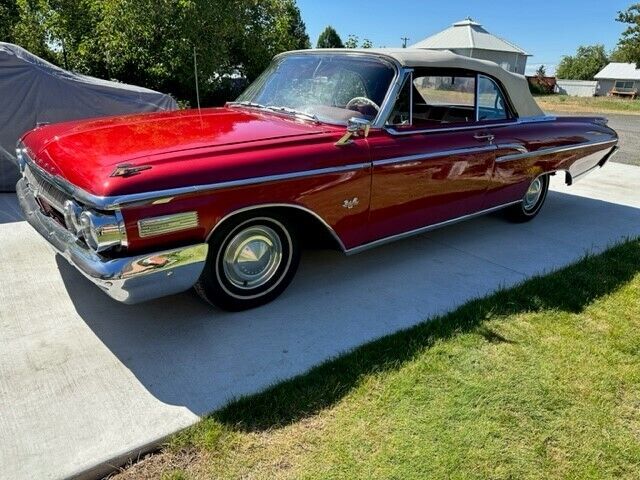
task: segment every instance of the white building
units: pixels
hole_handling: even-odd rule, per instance
[[[610,63],[594,77],[597,82],[596,93],[597,96],[605,96],[611,94],[624,96],[624,95],[636,98],[640,91],[640,69],[637,69],[635,63]]]
[[[531,55],[513,43],[493,35],[483,28],[481,24],[474,22],[471,18],[455,23],[452,27],[425,39],[411,46],[411,48],[438,50],[450,50],[455,53],[469,57],[493,61],[509,71],[521,74],[525,73],[527,58]]]

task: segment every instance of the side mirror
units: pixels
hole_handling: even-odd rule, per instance
[[[363,134],[367,138],[371,125],[370,121],[365,119],[356,117],[353,117],[348,120],[347,131],[357,136],[358,135]]]
[[[368,137],[371,125],[370,121],[365,119],[356,117],[353,117],[348,120],[347,125],[347,133],[334,145],[339,146],[347,145],[352,143],[352,137],[357,137],[361,135],[365,138]]]

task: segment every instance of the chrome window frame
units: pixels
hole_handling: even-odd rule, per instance
[[[388,122],[394,110],[395,105],[397,104],[408,81],[412,84],[413,80],[413,75],[414,69],[408,68],[403,68],[401,71],[401,78],[396,89],[394,88],[394,93],[392,98],[388,99],[388,103],[381,110],[381,115],[384,108],[384,121],[382,126],[372,125],[372,127],[382,128],[385,129],[389,127]],[[409,124],[409,126],[413,126],[413,88],[410,88]]]

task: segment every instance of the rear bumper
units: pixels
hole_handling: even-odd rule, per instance
[[[25,179],[21,179],[16,186],[18,199],[26,219],[54,248],[61,255],[82,274],[115,300],[129,304],[137,303],[185,291],[194,285],[203,271],[208,249],[207,243],[125,258],[109,259],[102,257],[77,240],[71,233],[60,225],[52,218],[43,214]]]

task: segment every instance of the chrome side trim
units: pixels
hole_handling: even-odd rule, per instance
[[[550,115],[543,115],[541,116],[536,116],[522,117],[518,118],[518,123],[524,124],[545,122],[558,120],[557,119],[558,117]]]
[[[476,123],[474,122],[468,125],[464,125],[455,127],[443,127],[405,131],[399,131],[391,127],[384,127],[385,131],[392,135],[401,136],[406,135],[430,133],[443,133],[479,129],[494,128],[510,126],[521,124],[525,124],[547,122],[556,120],[556,117],[547,116],[543,117],[524,117],[508,122],[489,124]]]
[[[197,228],[199,224],[198,211],[192,211],[149,218],[142,219],[138,221],[138,230],[140,238],[152,237]]]
[[[523,153],[511,154],[499,157],[496,160],[497,163],[501,163],[511,161],[541,156],[567,152],[587,148],[601,146],[607,146],[617,144],[618,140],[616,139],[611,139],[613,140],[585,142],[574,145],[557,147],[547,148]]]
[[[262,204],[245,207],[234,211],[227,214],[218,221],[206,238],[206,242],[208,242],[217,229],[227,220],[234,216],[254,210],[273,208],[290,208],[299,210],[311,215],[323,225],[336,241],[342,250],[346,252],[346,248],[344,244],[333,228],[317,213],[303,206],[294,204],[284,203],[269,203],[267,204]]]
[[[508,144],[501,144],[497,145],[498,150],[507,149],[513,149],[518,151],[521,153],[528,153],[529,151],[526,147],[520,144],[514,143],[510,143]]]
[[[234,180],[209,184],[184,187],[117,196],[96,196],[81,189],[61,178],[48,173],[40,167],[25,153],[24,158],[28,165],[36,170],[39,174],[62,190],[62,191],[85,205],[102,210],[114,210],[125,205],[144,204],[160,199],[182,195],[199,193],[229,188],[302,178],[306,177],[362,170],[370,167],[370,163],[361,163],[280,174]]]
[[[373,161],[373,166],[383,166],[407,162],[417,161],[456,155],[461,155],[494,151],[498,148],[494,145],[489,146],[485,146],[464,148],[447,150],[440,151],[429,153],[411,155],[407,156],[397,157]]]
[[[352,255],[376,247],[399,240],[431,231],[491,213],[522,202],[522,200],[518,200],[516,201],[501,205],[477,212],[452,219],[446,221],[423,227],[391,236],[382,238],[366,244],[349,249],[344,252],[348,255]]]

